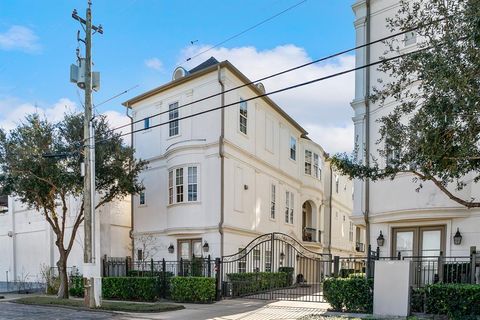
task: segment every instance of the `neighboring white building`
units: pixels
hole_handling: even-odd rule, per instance
[[[480,209],[467,209],[451,200],[430,182],[425,182],[419,193],[415,191],[416,185],[412,180],[412,175],[400,174],[396,179],[370,183],[368,191],[365,182],[355,181],[355,196],[353,210],[353,219],[358,224],[365,224],[364,213],[368,211],[370,226],[370,242],[375,249],[377,245],[377,237],[382,233],[386,241],[380,249],[382,256],[395,256],[399,251],[405,256],[417,256],[438,255],[441,251],[448,256],[469,256],[471,245],[480,248]],[[356,71],[355,97],[351,105],[356,113],[353,119],[355,126],[355,142],[358,147],[358,159],[365,159],[365,148],[369,146],[371,158],[379,159],[376,142],[379,138],[379,118],[391,112],[395,105],[395,101],[381,108],[376,104],[365,99],[368,94],[367,86],[370,82],[370,93],[379,78],[387,80],[386,76],[373,67],[369,70],[363,69]],[[386,26],[386,17],[393,17],[399,8],[399,0],[358,0],[352,5],[355,16],[356,46],[390,35]],[[368,63],[366,56],[370,55],[370,62],[378,61],[386,49],[383,44],[377,44],[356,51],[356,65],[361,66]],[[459,193],[465,199],[480,198],[480,187],[469,185]],[[403,52],[415,49],[416,37],[409,35],[404,44]],[[454,245],[453,238],[458,229],[463,237],[460,245]],[[370,125],[368,142],[366,122],[368,117]]]
[[[134,219],[135,259],[145,254],[169,260],[205,255],[202,248],[207,242],[212,258],[237,252],[257,236],[267,233],[280,232],[293,236],[309,249],[324,253],[335,250],[348,256],[355,253],[356,236],[349,238],[350,216],[352,204],[352,185],[342,177],[338,190],[330,197],[331,185],[335,186],[335,179],[330,179],[330,168],[323,149],[308,138],[305,130],[268,97],[245,101],[265,92],[261,84],[254,85],[228,61],[219,62],[211,58],[190,71],[178,67],[171,82],[126,101],[124,105],[131,109],[135,131],[133,141],[137,157],[150,161],[149,167],[141,175],[146,190],[134,200]],[[342,218],[330,227],[330,198],[332,205]],[[148,248],[142,248],[142,239],[146,236],[155,238]],[[222,106],[226,108],[192,117],[188,116]],[[336,235],[333,239],[340,242],[329,247],[331,232]],[[216,94],[217,96],[192,104],[188,103]],[[168,252],[168,247],[174,247],[173,253]],[[138,250],[150,250],[149,254]],[[242,85],[240,89],[230,90]]]
[[[15,201],[13,197],[0,197],[0,257],[0,291],[2,291],[2,283],[14,281],[42,282],[41,271],[43,267],[55,267],[58,259],[58,250],[55,244],[56,238],[50,226],[41,213],[27,208],[19,201]],[[100,250],[100,256],[106,255],[110,256],[123,257],[130,255],[131,249],[129,234],[131,226],[130,201],[114,201],[103,206],[96,211],[97,223],[97,232],[100,231],[100,242],[95,250]],[[81,274],[83,265],[83,223],[78,230],[77,236],[68,260],[68,268],[76,266]],[[79,204],[75,199],[70,198],[68,203],[69,213],[72,217],[78,212]],[[65,241],[69,240],[73,222],[67,220]]]

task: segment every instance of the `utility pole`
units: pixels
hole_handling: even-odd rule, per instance
[[[101,34],[104,32],[101,26],[97,27],[92,24],[91,0],[88,0],[88,4],[86,12],[86,19],[79,17],[76,10],[73,11],[72,16],[75,20],[79,21],[85,31],[85,40],[79,38],[80,30],[77,34],[77,41],[85,43],[85,58],[80,58],[80,50],[77,48],[77,55],[79,66],[71,65],[71,81],[76,82],[79,87],[84,89],[85,94],[84,117],[84,150],[83,154],[84,160],[84,194],[83,198],[84,212],[84,272],[85,294],[85,305],[91,308],[100,306],[101,278],[98,282],[99,276],[98,267],[94,258],[95,246],[93,242],[94,237],[95,205],[95,161],[94,157],[95,141],[93,126],[92,107],[92,90],[99,87],[99,73],[92,73],[91,45],[92,47],[92,30]]]

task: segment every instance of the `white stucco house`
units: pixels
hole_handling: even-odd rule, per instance
[[[27,207],[13,197],[1,196],[0,201],[0,257],[0,292],[6,290],[6,282],[18,281],[25,282],[43,282],[41,271],[45,268],[56,268],[56,263],[58,259],[58,250],[55,244],[56,237],[47,221],[41,213]],[[95,253],[97,257],[108,256],[125,257],[129,255],[131,251],[129,233],[131,229],[130,201],[126,199],[122,201],[115,201],[107,204],[96,210],[96,232],[100,237],[100,241],[96,243]],[[76,267],[78,271],[82,274],[83,262],[83,223],[78,230],[77,236],[68,260],[68,268]],[[68,201],[69,213],[73,220],[67,219],[65,241],[69,241],[74,218],[80,205],[76,199],[70,197]]]
[[[379,251],[382,256],[396,256],[399,252],[405,256],[437,256],[442,251],[445,256],[469,256],[471,245],[480,248],[480,209],[468,209],[451,200],[430,182],[425,182],[420,192],[415,192],[416,186],[410,174],[401,174],[394,180],[371,182],[355,181],[355,194],[353,208],[353,221],[358,224],[365,224],[364,214],[368,214],[370,225],[370,231],[366,233],[373,248],[377,246],[377,238],[382,234],[385,240]],[[351,105],[355,112],[353,120],[355,127],[355,142],[358,147],[357,157],[365,161],[366,156],[379,159],[376,142],[379,138],[379,124],[376,120],[393,111],[395,101],[381,108],[367,98],[379,79],[388,80],[386,75],[372,67],[356,71],[355,97]],[[356,46],[388,36],[390,31],[386,27],[386,18],[393,17],[399,8],[399,0],[358,0],[352,5],[355,17]],[[387,48],[380,43],[357,50],[356,55],[356,65],[361,66],[369,62],[377,61]],[[478,185],[469,185],[461,193],[462,198],[480,198],[480,189]],[[408,34],[403,41],[402,53],[416,49],[416,34]],[[461,243],[456,245],[453,238],[458,231],[462,237]],[[364,152],[369,148],[369,154]]]
[[[124,102],[132,116],[134,133],[133,142],[137,158],[149,160],[149,168],[141,174],[146,191],[134,199],[133,212],[134,259],[138,259],[147,254],[144,250],[152,250],[149,256],[174,260],[207,254],[216,257],[237,252],[257,236],[267,233],[280,232],[293,236],[306,247],[317,252],[347,255],[355,255],[357,242],[363,243],[363,236],[350,221],[352,206],[352,182],[336,174],[332,176],[325,152],[320,145],[309,139],[305,130],[268,96],[249,100],[266,92],[261,83],[254,84],[228,61],[219,62],[213,57],[191,70],[176,68],[172,81]],[[141,239],[146,236],[155,239],[145,248]],[[202,249],[208,243],[208,252]],[[205,112],[213,108],[218,108],[211,112]]]

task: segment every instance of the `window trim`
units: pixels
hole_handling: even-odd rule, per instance
[[[241,98],[240,97],[239,104],[239,116],[238,121],[239,127],[239,132],[245,135],[248,135],[248,105],[247,101],[246,101]],[[245,122],[244,126],[242,123],[242,122],[242,118]],[[242,129],[243,126],[245,129],[245,133]],[[243,115],[242,111],[243,109],[244,113]]]
[[[168,190],[167,197],[167,206],[171,206],[183,204],[190,204],[199,203],[201,195],[200,189],[201,177],[200,178],[201,166],[195,163],[193,164],[188,164],[172,167],[168,169],[167,184]],[[189,181],[189,168],[193,167],[197,168],[196,169],[196,200],[189,201],[189,185],[193,185]],[[182,184],[177,185],[177,170],[181,169],[183,172]],[[181,202],[178,201],[177,186],[183,186],[183,197]],[[172,180],[169,179],[172,178]]]
[[[139,202],[138,202],[140,207],[146,206],[147,205],[146,200],[146,195],[145,190],[144,190],[139,193]],[[143,197],[143,202],[142,200]]]
[[[284,220],[285,224],[292,225],[294,224],[294,218],[293,220],[294,214],[294,194],[292,191],[286,190],[285,193],[285,209],[284,214],[285,212]]]
[[[273,183],[271,183],[270,188],[270,219],[272,220],[276,220],[276,199],[277,189],[275,184]]]
[[[290,136],[289,151],[289,159],[293,161],[296,161],[297,155],[297,140],[294,136]],[[294,156],[292,159],[292,151]],[[292,146],[292,142],[293,144],[293,149]]]
[[[176,137],[180,135],[180,123],[179,125],[180,112],[178,107],[179,103],[180,102],[176,101],[168,104],[168,119],[169,123],[168,130],[168,136],[169,138]],[[172,129],[172,125],[173,125],[176,124],[176,134],[171,135]],[[172,105],[176,105],[175,107],[171,109]],[[177,115],[173,118],[172,115],[176,115],[175,114]]]

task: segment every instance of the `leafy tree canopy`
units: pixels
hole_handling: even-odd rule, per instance
[[[385,76],[379,80],[370,99],[381,108],[393,103],[396,105],[391,113],[379,119],[380,127],[377,149],[380,156],[388,159],[385,166],[371,155],[373,162],[368,167],[346,154],[333,156],[333,164],[344,174],[357,178],[376,180],[388,178],[394,179],[398,173],[405,172],[413,173],[420,189],[423,181],[430,181],[451,199],[466,207],[480,207],[480,199],[462,199],[456,191],[463,189],[468,183],[479,183],[480,174],[480,0],[465,0],[447,1],[443,0],[413,1],[401,0],[398,12],[395,16],[387,20],[387,28],[393,32],[410,30],[416,27],[417,46],[411,53],[400,59],[385,61],[378,68]],[[385,57],[402,54],[404,39],[396,38],[386,41]]]

